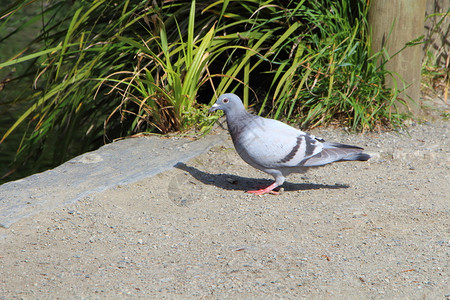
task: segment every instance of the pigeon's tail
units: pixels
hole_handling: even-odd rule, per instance
[[[351,149],[355,149],[364,150],[363,148],[356,146],[344,144],[329,142],[323,142],[323,145],[325,149],[332,148],[340,148]]]
[[[342,154],[347,153],[347,155],[340,160],[349,160],[366,161],[370,159],[371,157],[370,155],[362,152],[363,148],[356,146],[344,144],[336,143],[325,142],[324,145],[324,149],[335,149],[333,150],[339,149],[346,150],[342,152]]]
[[[301,166],[311,167],[316,166],[320,166],[334,162],[343,161],[368,161],[371,157],[370,155],[362,152],[363,148],[355,146],[342,144],[325,142],[323,150],[319,153],[310,158],[303,161]]]

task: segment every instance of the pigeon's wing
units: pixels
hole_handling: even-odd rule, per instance
[[[323,145],[324,147],[322,151],[316,155],[310,158],[304,160],[300,165],[308,167],[317,166],[321,166],[330,163],[338,161],[368,161],[371,157],[370,155],[362,152],[363,148],[355,146],[343,144],[336,143],[324,142]]]
[[[281,122],[275,120],[260,117],[253,118],[251,123],[245,124],[245,130],[241,131],[241,136],[237,138],[235,143],[236,149],[245,160],[266,169],[271,168],[276,169],[286,167],[292,167],[299,166],[304,160],[312,157],[321,152],[324,145],[313,136],[303,132]]]

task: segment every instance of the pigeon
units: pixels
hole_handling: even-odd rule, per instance
[[[229,132],[236,150],[242,159],[251,166],[273,176],[276,182],[264,188],[247,192],[257,195],[269,194],[280,194],[275,190],[284,183],[287,176],[292,173],[305,173],[308,168],[322,166],[333,162],[346,161],[366,161],[370,159],[370,155],[362,152],[363,148],[355,146],[329,142],[310,134],[306,133],[277,120],[265,118],[247,112],[241,100],[236,94],[227,93],[220,96],[215,103],[208,111],[211,113],[220,109],[225,113]]]

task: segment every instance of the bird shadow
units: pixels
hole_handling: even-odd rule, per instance
[[[212,185],[227,190],[239,190],[244,191],[253,190],[266,187],[273,182],[273,180],[259,179],[245,177],[229,174],[220,173],[218,174],[213,174],[204,172],[194,167],[181,163],[177,163],[174,167],[189,173],[193,177],[199,181],[207,185]],[[285,182],[282,186],[285,191],[299,191],[304,190],[327,189],[338,189],[349,188],[349,186],[344,184],[336,184],[332,185],[307,183],[297,183]]]

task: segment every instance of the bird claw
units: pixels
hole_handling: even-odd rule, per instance
[[[251,193],[257,195],[262,195],[267,193],[275,195],[279,195],[279,192],[273,190],[278,186],[274,183],[273,184],[263,189],[256,190],[252,191],[247,191],[247,193]]]
[[[247,193],[251,193],[257,195],[261,195],[269,193],[270,194],[275,195],[279,195],[279,192],[275,191],[272,190],[268,191],[265,189],[261,189],[259,190],[251,191],[247,191]]]

